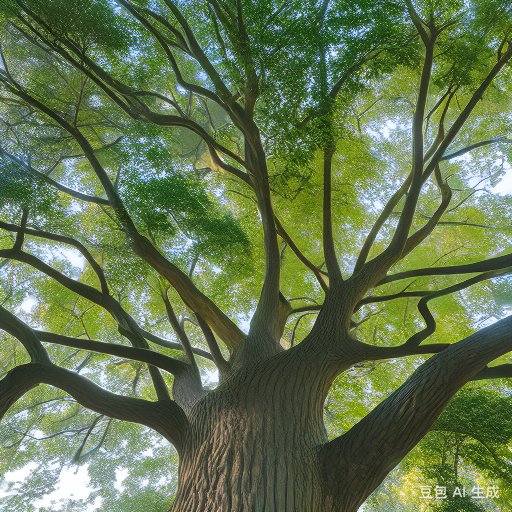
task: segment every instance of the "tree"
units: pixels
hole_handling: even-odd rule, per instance
[[[4,295],[0,308],[5,374],[0,383],[0,417],[39,384],[52,385],[95,414],[75,455],[82,458],[88,440],[103,423],[102,445],[112,418],[149,426],[177,448],[180,470],[173,511],[235,510],[295,512],[356,510],[431,428],[457,391],[471,381],[511,377],[511,365],[503,358],[512,348],[510,301],[510,197],[490,193],[507,168],[512,12],[509,4],[490,0],[455,2],[384,0],[373,1],[169,0],[2,0],[1,105],[3,133],[1,152],[1,249]],[[337,378],[358,367],[388,360],[401,361],[400,385],[344,433],[328,438],[323,406]],[[474,332],[483,310],[500,320]],[[38,306],[28,315],[18,307],[29,296]],[[63,248],[81,262],[76,268],[57,254]],[[218,386],[204,380],[207,368],[218,370]],[[74,401],[53,412],[72,419]],[[171,342],[164,320],[174,332]]]

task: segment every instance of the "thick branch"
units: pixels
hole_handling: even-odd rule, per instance
[[[402,386],[344,435],[326,444],[321,453],[324,465],[324,474],[331,498],[338,509],[355,510],[402,458],[421,440],[452,397],[464,384],[476,376],[491,361],[512,350],[512,315],[445,349],[420,366]]]
[[[302,251],[298,247],[290,236],[286,231],[276,215],[275,217],[275,222],[277,233],[280,235],[300,261],[309,269],[310,269],[325,292],[328,288],[328,276],[306,257]]]
[[[506,143],[512,143],[512,139],[504,137],[496,137],[490,139],[478,142],[461,149],[448,154],[443,155],[440,159],[441,161],[450,160],[462,156],[467,153],[475,149],[489,145],[493,144]]]
[[[426,51],[420,83],[417,103],[413,119],[412,135],[413,139],[412,158],[411,184],[408,191],[403,210],[401,215],[393,238],[386,252],[393,254],[400,254],[406,243],[423,182],[424,144],[423,126],[425,115],[425,111],[434,57],[434,49],[435,37],[430,36],[426,39],[424,39]],[[417,27],[419,31],[422,26],[421,23],[418,22]]]
[[[334,243],[332,217],[332,163],[334,152],[334,148],[329,148],[324,151],[323,172],[323,236],[324,256],[329,276],[329,280],[335,283],[342,281],[341,271],[337,259]]]
[[[32,362],[46,363],[50,364],[50,359],[47,352],[35,334],[34,331],[7,310],[0,305],[0,328],[17,338],[23,345],[27,351],[30,357]]]
[[[392,282],[413,277],[441,275],[464,274],[482,272],[501,269],[512,266],[512,254],[501,256],[469,264],[461,265],[455,265],[443,267],[430,267],[405,271],[390,275],[384,278],[377,283],[378,286]]]
[[[280,252],[269,183],[266,157],[258,129],[254,126],[253,130],[244,142],[245,150],[245,157],[249,164],[255,171],[253,182],[258,208],[261,216],[265,254],[265,271],[263,283],[259,300],[251,322],[251,326],[247,344],[253,353],[245,360],[254,360],[257,356],[270,355],[281,349],[279,342],[283,327],[281,314],[282,298],[280,291]]]
[[[503,364],[490,367],[486,367],[474,376],[473,380],[483,380],[487,379],[508,378],[512,378],[512,364]]]
[[[215,305],[211,299],[198,290],[190,278],[176,266],[170,262],[151,244],[147,238],[138,235],[135,239],[134,246],[136,253],[155,269],[161,276],[165,278],[178,293],[187,307],[203,318],[230,350],[234,350],[241,345],[245,337],[244,333]]]
[[[213,333],[207,324],[200,316],[196,315],[198,323],[203,333],[210,350],[214,361],[221,375],[228,372],[230,368],[230,363],[226,361],[222,353]]]
[[[375,240],[380,230],[386,221],[391,215],[397,205],[408,189],[413,175],[409,174],[400,187],[390,198],[376,220],[371,229],[364,242],[357,260],[354,270],[355,273],[361,269],[365,263]]]
[[[426,325],[424,329],[416,333],[405,342],[405,346],[417,346],[435,332],[436,328],[436,321],[429,309],[428,302],[434,299],[457,292],[482,281],[512,272],[512,267],[503,269],[490,271],[481,274],[457,284],[431,293],[421,298],[418,304],[418,309],[424,320]]]
[[[86,339],[71,337],[49,332],[39,331],[34,331],[36,335],[40,340],[78,349],[117,356],[126,359],[144,362],[162,369],[174,375],[180,375],[191,371],[190,366],[183,362],[172,358],[160,353],[147,349],[103,342]]]
[[[168,318],[171,325],[182,345],[183,349],[196,376],[200,384],[200,373],[194,355],[191,343],[184,329],[180,324],[168,297],[167,291],[162,292],[162,298],[164,302]]]
[[[407,346],[401,345],[394,347],[384,347],[366,344],[364,350],[364,356],[366,360],[382,360],[398,358],[419,355],[435,354],[443,351],[452,345],[448,343],[431,343],[433,344],[428,344],[416,346]]]
[[[439,166],[436,166],[435,173],[437,182],[442,194],[442,199],[439,206],[427,222],[418,230],[407,238],[400,256],[401,260],[418,246],[433,232],[450,203],[452,196],[452,191],[446,182],[442,181],[442,179]]]
[[[139,330],[143,337],[148,341],[160,346],[174,350],[183,351],[183,347],[180,343],[176,343],[160,337],[144,329],[140,328]],[[207,351],[197,347],[192,347],[193,353],[197,355],[206,359],[214,361],[212,354]]]
[[[85,407],[99,413],[113,418],[145,425],[160,433],[180,450],[188,427],[188,422],[182,409],[174,402],[168,400],[156,402],[151,402],[139,399],[118,395],[105,390],[78,374],[50,364],[32,363],[15,367],[0,382],[0,419],[7,412],[8,408],[12,405],[27,392],[39,384],[48,384],[63,390],[69,394]]]
[[[173,388],[173,399],[187,412],[203,395],[201,381],[198,373],[189,364],[153,351],[146,348],[132,347],[78,338],[74,338],[53,333],[39,331],[35,331],[38,337],[43,341],[94,352],[114,355],[126,359],[144,362],[149,365],[150,370],[159,368],[174,375]],[[160,399],[168,397],[159,396]]]
[[[429,27],[421,18],[415,9],[411,1],[412,0],[406,0],[406,4],[408,13],[420,36],[423,42],[426,44],[429,42],[430,31]]]

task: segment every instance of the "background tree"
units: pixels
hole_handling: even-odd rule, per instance
[[[504,456],[510,429],[494,431],[478,421],[492,403],[502,412],[511,406],[501,387],[476,385],[474,398],[463,395],[435,422],[452,397],[467,383],[512,376],[506,357],[512,346],[510,307],[510,196],[491,193],[508,169],[511,5],[491,0],[469,2],[351,1],[259,1],[1,0],[1,218],[2,298],[0,326],[3,330],[0,416],[10,410],[2,434],[14,465],[27,460],[29,439],[47,438],[57,453],[74,445],[74,461],[81,462],[110,445],[116,455],[95,474],[98,481],[115,478],[116,464],[135,466],[141,437],[119,420],[147,426],[176,448],[180,467],[174,510],[355,511],[431,428],[430,444],[422,444],[425,478],[431,477],[439,439],[443,443],[440,480],[458,482],[459,460],[507,481],[511,470]],[[141,480],[166,471],[163,448],[146,433],[152,463],[134,470]],[[140,494],[117,504],[127,510],[142,506],[159,510],[170,496]],[[460,403],[470,403],[479,410],[459,420]],[[36,485],[47,485],[51,466]],[[453,475],[444,467],[452,457]]]

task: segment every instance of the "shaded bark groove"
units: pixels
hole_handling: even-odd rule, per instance
[[[323,503],[319,451],[328,439],[323,421],[323,404],[331,382],[335,374],[332,363],[324,358],[312,362],[302,357],[300,349],[294,354],[290,352],[280,354],[250,370],[241,371],[197,404],[189,416],[190,430],[180,461],[180,486],[172,512],[215,511],[293,512],[322,511]]]

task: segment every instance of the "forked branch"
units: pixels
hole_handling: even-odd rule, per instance
[[[419,367],[403,385],[345,434],[326,444],[322,450],[324,473],[332,502],[340,509],[355,510],[383,479],[427,432],[453,395],[467,382],[477,376],[491,361],[512,350],[512,315],[446,348]]]
[[[188,427],[188,421],[182,409],[173,401],[150,402],[145,400],[118,395],[110,392],[98,386],[89,380],[78,374],[51,364],[31,363],[18,366],[11,370],[0,382],[0,419],[4,416],[8,409],[27,392],[39,384],[49,384],[66,392],[86,408],[113,418],[145,425],[160,433],[180,450]]]

